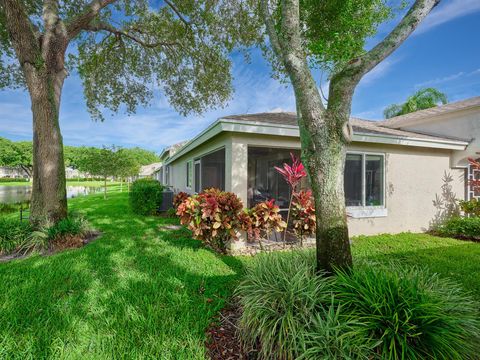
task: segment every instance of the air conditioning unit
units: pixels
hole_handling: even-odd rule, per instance
[[[165,189],[162,194],[163,194],[162,201],[159,211],[166,211],[173,207],[173,202],[174,194],[173,190],[169,189]]]

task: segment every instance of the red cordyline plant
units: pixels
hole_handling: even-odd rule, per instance
[[[287,216],[287,220],[286,225],[284,232],[283,241],[286,242],[286,237],[292,204],[292,201],[298,185],[300,184],[301,179],[307,176],[304,166],[299,159],[292,152],[290,154],[292,161],[291,165],[284,163],[282,168],[278,167],[274,167],[283,177],[290,187],[291,194]]]
[[[236,194],[229,192],[224,192],[214,188],[205,190],[201,193],[187,198],[178,206],[177,212],[183,225],[187,225],[192,232],[195,239],[200,240],[210,247],[217,251],[224,253],[226,250],[226,245],[230,239],[237,239],[237,231],[241,229],[242,225],[241,220],[243,204]]]
[[[294,199],[292,203],[291,214],[293,225],[293,230],[300,241],[301,246],[303,246],[303,241],[306,236],[310,236],[314,234],[316,229],[316,221],[314,201],[311,190],[302,190],[294,194]]]
[[[260,249],[264,250],[262,242],[262,238],[266,238],[268,239],[272,231],[282,231],[286,228],[286,224],[281,216],[279,207],[275,204],[275,200],[271,199],[257,204],[251,209],[245,209],[242,215],[242,229],[247,232],[249,238],[259,242]]]

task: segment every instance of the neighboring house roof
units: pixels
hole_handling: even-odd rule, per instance
[[[299,130],[297,122],[296,114],[291,112],[276,112],[274,113],[265,113],[234,115],[226,116],[217,120],[193,139],[188,142],[173,155],[169,157],[166,163],[170,163],[187,153],[206,141],[222,132],[235,132],[270,135],[299,137]],[[353,131],[352,141],[363,142],[403,145],[458,150],[464,150],[468,144],[470,140],[459,139],[442,136],[437,136],[411,131],[400,130],[384,126],[383,122],[364,120],[356,118],[351,118],[350,121]]]
[[[401,128],[407,125],[411,125],[417,122],[437,116],[459,111],[465,110],[473,108],[480,107],[480,96],[464,100],[437,106],[429,109],[421,110],[411,113],[394,117],[380,122],[383,125],[392,128]]]
[[[159,169],[161,168],[162,164],[163,163],[152,163],[152,164],[141,166],[139,173],[139,176],[150,176],[154,173]]]
[[[161,160],[165,160],[172,156],[185,145],[189,141],[183,141],[164,148],[159,157]]]

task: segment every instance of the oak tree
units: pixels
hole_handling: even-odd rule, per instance
[[[165,0],[161,2],[141,0],[0,0],[0,87],[25,87],[30,97],[33,120],[33,184],[31,206],[31,222],[56,221],[67,216],[64,157],[62,139],[59,123],[59,110],[64,81],[69,73],[77,73],[82,81],[87,108],[94,119],[103,119],[103,110],[134,112],[137,107],[149,103],[155,90],[159,90],[180,113],[201,112],[209,107],[223,105],[229,99],[232,89],[228,54],[238,46],[249,46],[256,38],[256,24],[249,20],[249,9],[243,0]]]
[[[260,0],[262,14],[273,53],[270,57],[276,69],[285,72],[294,88],[302,148],[302,159],[308,171],[316,207],[316,245],[318,268],[331,272],[336,267],[350,267],[352,262],[346,214],[343,176],[346,156],[346,146],[352,139],[352,128],[349,124],[352,99],[355,89],[362,77],[400,46],[437,4],[440,0],[416,0],[403,17],[388,35],[370,50],[365,49],[366,39],[375,34],[378,25],[392,16],[392,9],[382,0]],[[328,72],[330,82],[327,102],[323,103],[319,85],[312,74],[313,67]]]

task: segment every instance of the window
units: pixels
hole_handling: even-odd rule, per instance
[[[187,188],[191,188],[192,186],[192,180],[193,166],[192,161],[188,161],[186,164],[186,186]]]
[[[165,168],[165,183],[166,185],[170,185],[170,165],[167,165]]]
[[[282,176],[275,170],[274,166],[282,167],[284,163],[291,163],[290,152],[299,158],[300,150],[266,148],[258,147],[248,147],[248,175],[247,206],[251,207],[260,202],[274,198],[277,205],[282,209],[288,209],[291,194],[289,186]],[[307,182],[307,178],[303,178],[300,187],[303,188],[308,187]]]
[[[201,160],[201,186],[202,190],[210,188],[217,188],[221,190],[225,190],[225,149],[223,149],[216,151],[202,157]]]
[[[345,193],[346,201],[346,206],[354,207],[365,206],[384,206],[384,156],[375,154],[366,154],[348,153],[346,159],[344,178]]]

